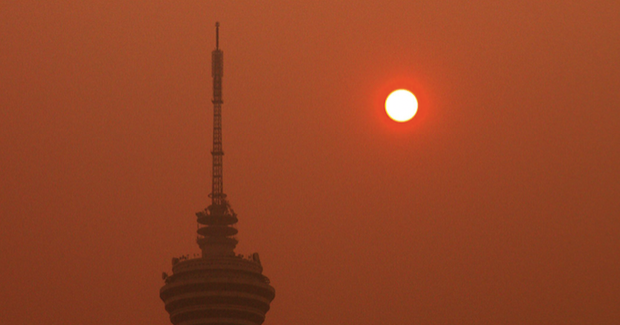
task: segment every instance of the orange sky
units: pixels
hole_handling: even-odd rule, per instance
[[[0,324],[170,324],[159,295],[162,271],[170,271],[171,257],[196,253],[194,213],[209,205],[212,119],[210,63],[215,21],[221,21],[220,46],[224,52],[224,188],[240,220],[237,253],[258,253],[277,293],[265,325],[292,324],[617,324],[620,319],[620,91],[620,4],[616,1],[463,1],[285,1],[20,1],[4,1],[0,11],[0,250],[2,254]],[[389,122],[381,105],[390,91],[404,86],[414,91],[421,105],[417,116],[407,124]]]

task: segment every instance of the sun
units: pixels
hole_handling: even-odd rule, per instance
[[[399,89],[390,93],[386,100],[385,105],[386,112],[391,119],[398,122],[404,122],[408,121],[414,117],[417,112],[418,108],[418,102],[414,94],[409,91],[405,89]]]

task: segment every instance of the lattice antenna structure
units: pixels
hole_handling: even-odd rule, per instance
[[[213,89],[213,110],[214,114],[213,125],[213,142],[212,159],[213,157],[212,191],[211,196],[213,205],[223,205],[226,196],[223,192],[223,169],[222,130],[222,119],[221,115],[222,95],[223,60],[223,53],[219,48],[219,23],[216,23],[216,48],[212,53],[212,67]]]

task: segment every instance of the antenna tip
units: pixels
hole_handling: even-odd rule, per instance
[[[219,22],[216,22],[215,27],[216,25],[216,49],[219,49]]]

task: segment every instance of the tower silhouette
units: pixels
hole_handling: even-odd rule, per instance
[[[234,250],[238,242],[235,237],[237,230],[234,226],[238,220],[223,191],[223,163],[221,110],[222,102],[223,53],[219,48],[219,23],[216,23],[216,48],[212,53],[213,102],[214,115],[212,159],[213,163],[211,205],[204,210],[197,213],[198,231],[197,242],[202,252],[201,256],[196,258],[183,257],[172,259],[172,275],[163,274],[165,284],[160,290],[160,297],[164,302],[172,324],[179,325],[257,325],[263,323],[271,302],[275,296],[275,289],[271,286],[268,278],[262,274],[262,268],[258,253],[245,257],[235,254]]]

